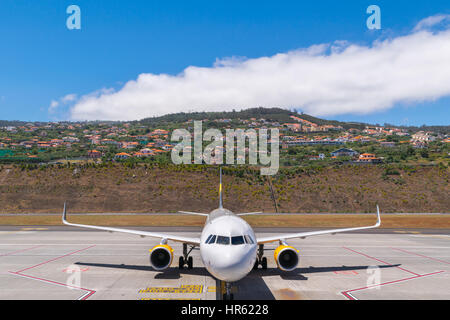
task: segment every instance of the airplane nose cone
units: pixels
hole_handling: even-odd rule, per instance
[[[214,259],[207,268],[212,275],[219,279],[223,281],[230,282],[238,281],[244,277],[252,270],[256,257],[256,250],[246,248],[243,250],[239,248],[235,250],[225,250],[221,253],[219,249],[216,253]]]

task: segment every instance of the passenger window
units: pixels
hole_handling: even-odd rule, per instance
[[[255,244],[254,243],[253,239],[248,235],[243,236],[245,237],[247,243],[251,244]]]
[[[212,235],[211,239],[209,240],[208,244],[212,244],[215,243],[216,237],[216,235]]]
[[[230,243],[230,238],[225,236],[217,236],[217,244],[229,245]]]
[[[244,241],[244,237],[242,236],[235,236],[231,238],[231,241],[232,245],[240,245],[245,243]]]

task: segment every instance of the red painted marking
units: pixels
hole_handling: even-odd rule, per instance
[[[345,249],[353,252],[364,256],[370,259],[375,260],[379,262],[383,263],[387,265],[392,265],[392,264],[370,256],[352,249],[346,247],[342,247]],[[405,269],[397,266],[396,268],[397,268],[404,271],[415,275],[417,276],[420,275],[416,273]]]
[[[353,270],[348,270],[350,271],[334,271],[335,274],[353,275],[357,275],[359,273]]]
[[[5,254],[1,254],[0,257],[5,256],[7,256],[22,252],[34,249],[35,248],[40,247],[43,245],[39,245],[35,246],[28,248],[12,252]]]
[[[440,262],[447,264],[450,264],[449,262],[446,262],[446,261],[431,257],[416,253],[410,252],[406,250],[397,248],[392,248],[390,249],[401,251],[406,253],[415,255],[426,258]]]
[[[8,272],[16,275],[21,276],[32,279],[37,280],[48,283],[62,286],[80,290],[87,291],[88,291],[88,294],[83,295],[81,300],[85,300],[88,297],[95,293],[95,291],[93,290],[75,286],[73,286],[65,284],[50,280],[36,277],[24,274],[17,272],[10,272],[12,271]]]
[[[350,300],[356,300],[356,298],[344,291],[345,292],[341,292],[342,294]]]
[[[437,274],[445,272],[446,271],[439,271],[437,272],[429,273],[427,274],[419,275],[412,277],[395,280],[383,283],[370,286],[368,286],[360,288],[348,290],[341,292],[343,295],[352,300],[353,300],[357,299],[348,293],[350,292],[359,291],[379,286],[381,286],[396,283],[414,279],[420,278]]]
[[[85,294],[78,299],[80,300],[85,300],[96,292],[96,291],[89,289],[73,286],[46,279],[36,277],[28,275],[22,273],[23,271],[32,269],[34,268],[45,264],[62,258],[82,251],[86,250],[95,246],[96,245],[93,245],[88,247],[69,253],[53,259],[46,261],[30,267],[15,272],[9,271],[9,273],[40,281],[48,283],[62,286],[66,287],[80,290],[87,291],[87,294]]]
[[[92,246],[75,251],[64,255],[47,261],[41,263],[27,268],[23,269],[19,271],[17,271],[18,273],[40,266],[44,264],[46,264],[70,255],[86,250],[95,246],[96,245],[92,245]]]

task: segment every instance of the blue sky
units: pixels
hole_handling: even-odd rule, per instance
[[[61,113],[56,116],[47,112],[52,101],[69,94],[82,96],[103,88],[114,88],[118,90],[128,81],[133,80],[143,73],[176,75],[189,66],[211,67],[215,60],[233,56],[254,59],[323,43],[331,43],[337,40],[345,40],[366,46],[376,39],[407,34],[421,19],[438,14],[450,14],[449,1],[431,1],[416,3],[409,1],[325,1],[304,3],[300,1],[158,1],[61,1],[43,0],[37,1],[1,0],[0,7],[0,119],[13,120],[46,121],[68,117],[68,113]],[[378,111],[364,115],[353,113],[325,116],[330,119],[414,125],[431,124],[449,124],[450,98],[441,98],[433,101],[401,103],[385,111]],[[366,8],[372,4],[380,5],[382,17],[382,30],[367,30],[366,25]],[[82,30],[67,30],[66,25],[66,7],[76,3],[81,9]]]

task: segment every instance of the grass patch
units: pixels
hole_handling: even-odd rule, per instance
[[[252,227],[306,227],[319,228],[328,227],[333,228],[367,226],[375,223],[376,219],[375,214],[336,214],[316,215],[312,214],[310,215],[268,215],[260,216],[256,215],[244,217],[245,219]],[[74,223],[100,225],[103,226],[168,226],[203,226],[205,222],[205,217],[186,215],[177,215],[173,215],[129,216],[105,215],[73,216],[69,217],[69,221]],[[450,229],[450,215],[382,215],[382,221],[381,228],[419,228]],[[47,216],[28,216],[10,216],[0,217],[0,225],[31,225],[35,226],[62,225],[61,219],[61,215]]]

